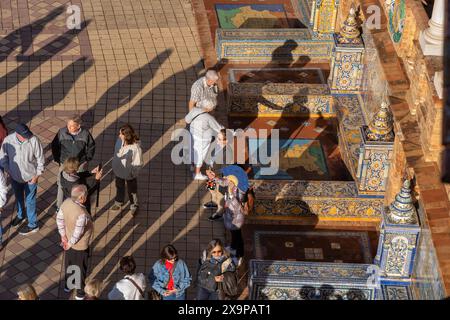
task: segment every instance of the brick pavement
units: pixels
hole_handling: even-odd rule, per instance
[[[68,15],[60,6],[68,4],[67,0],[14,0],[0,2],[0,113],[11,130],[19,120],[30,123],[32,131],[39,136],[46,150],[47,169],[39,184],[38,207],[41,226],[39,233],[24,237],[9,226],[14,214],[11,196],[7,209],[1,217],[7,249],[0,251],[0,299],[15,299],[17,286],[27,282],[33,283],[42,299],[68,299],[60,281],[63,261],[56,227],[53,203],[56,197],[56,165],[51,160],[49,142],[68,117],[76,111],[80,113],[97,141],[96,157],[93,164],[110,159],[119,127],[126,122],[131,123],[141,135],[145,164],[139,181],[140,213],[133,219],[126,209],[121,214],[108,211],[116,191],[110,174],[103,179],[99,208],[94,210],[95,230],[89,275],[105,281],[105,294],[121,276],[117,269],[119,258],[126,254],[133,254],[136,259],[138,271],[146,273],[158,257],[160,248],[171,241],[177,247],[180,257],[186,260],[191,271],[195,273],[198,256],[208,241],[214,237],[224,238],[223,224],[208,222],[207,213],[199,207],[208,197],[201,183],[193,182],[188,166],[174,166],[170,160],[171,147],[175,144],[169,140],[173,129],[182,125],[180,121],[186,113],[190,86],[203,70],[198,38],[190,1],[183,0],[73,0],[69,3],[81,6],[82,20],[86,22],[78,32],[68,31],[63,24]],[[188,293],[188,298],[195,297],[192,288]]]

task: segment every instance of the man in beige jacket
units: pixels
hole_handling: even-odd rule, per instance
[[[71,198],[65,200],[61,206],[57,214],[57,221],[58,231],[61,237],[61,244],[65,252],[65,291],[70,292],[72,288],[76,288],[76,299],[80,300],[84,299],[84,288],[88,264],[89,252],[89,246],[93,232],[93,223],[91,218],[84,205],[88,196],[88,191],[86,185],[75,185],[72,189],[71,194]],[[75,287],[70,281],[75,279]]]

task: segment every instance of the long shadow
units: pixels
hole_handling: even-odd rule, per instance
[[[9,42],[8,46],[8,50],[4,51],[4,55],[0,56],[0,63],[7,59],[9,55],[15,51],[17,47],[21,46],[21,54],[24,55],[32,45],[33,38],[40,34],[48,23],[64,12],[64,6],[59,6],[51,11],[48,15],[33,22],[27,25],[23,26],[18,29],[13,31],[1,40],[5,40]]]
[[[89,59],[89,60],[83,57],[78,59],[65,68],[56,75],[32,90],[28,95],[28,98],[21,103],[14,109],[8,112],[3,116],[8,117],[19,117],[21,122],[27,123],[33,119],[39,113],[57,104],[63,100],[80,76],[86,72],[93,64],[93,60]],[[30,107],[35,103],[36,99],[39,99],[40,111]],[[42,95],[51,96],[51,99],[40,99]]]
[[[90,22],[89,20],[82,22],[80,30],[69,30],[32,54],[19,66],[2,77],[0,79],[0,94],[1,94],[14,87],[29,76],[34,71],[47,61],[51,59],[55,55],[65,49],[80,32],[85,29]],[[55,44],[58,44],[55,49]]]

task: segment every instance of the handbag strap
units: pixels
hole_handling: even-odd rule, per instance
[[[199,116],[208,112],[203,112],[198,114],[194,117],[193,117],[191,121],[190,122],[191,125],[195,119]]]
[[[142,296],[144,299],[145,297],[145,295],[142,289],[133,279],[126,277],[124,278],[128,280],[138,289],[138,290]]]

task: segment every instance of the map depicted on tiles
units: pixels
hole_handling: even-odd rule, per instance
[[[236,29],[243,28],[262,29],[285,28],[289,28],[288,22],[286,17],[286,13],[282,4],[216,4],[215,7],[220,27],[223,29]]]
[[[279,171],[274,175],[261,175],[261,170],[262,166],[253,166],[254,175],[254,179],[273,180],[273,179],[290,180],[322,180],[328,178],[328,172],[325,157],[320,142],[316,140],[300,139],[280,139],[279,144]],[[270,157],[272,156],[271,144],[270,141],[259,139],[249,139],[249,154],[257,155],[259,153],[258,149],[265,143],[267,143],[267,152]]]

